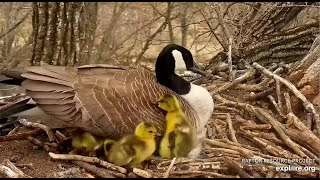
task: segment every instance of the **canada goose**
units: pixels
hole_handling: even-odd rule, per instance
[[[206,132],[205,126],[213,111],[213,99],[209,92],[203,87],[192,84],[175,74],[175,71],[191,71],[196,73],[203,74],[196,64],[190,51],[183,47],[175,44],[169,44],[160,53],[156,61],[155,68],[155,74],[147,69],[139,67],[137,68],[125,66],[115,66],[102,64],[86,65],[80,67],[40,66],[34,66],[26,68],[27,72],[21,75],[25,80],[21,83],[28,95],[33,99],[29,103],[36,104],[37,107],[17,114],[30,120],[37,120],[46,125],[53,128],[77,127],[94,135],[107,137],[112,139],[116,139],[133,132],[135,128],[142,120],[153,124],[158,127],[159,132],[164,133],[165,119],[163,112],[155,105],[156,100],[162,95],[167,93],[176,95],[191,124],[197,128],[197,136],[200,143],[204,139]],[[198,146],[193,153],[195,158],[200,152],[201,146]]]
[[[164,136],[160,142],[159,151],[160,157],[170,159],[176,157],[186,157],[195,146],[196,144],[196,139],[194,127],[188,122],[187,117],[184,113],[176,96],[169,94],[161,96],[157,102],[159,107],[167,112],[166,115],[166,130]]]
[[[108,138],[106,138],[103,143],[103,147],[105,156],[108,157],[109,157],[111,147],[116,143],[116,141]]]
[[[118,141],[112,143],[111,147],[109,151],[106,155],[109,162],[113,163],[118,166],[122,166],[128,164],[132,166],[137,165],[142,162],[148,158],[152,156],[156,149],[156,144],[155,137],[157,134],[157,130],[152,124],[143,122],[136,127],[134,134],[129,135],[125,136]],[[109,142],[111,141],[106,140]]]
[[[96,151],[100,149],[102,146],[104,141],[103,140],[101,137],[96,137],[91,134],[88,132],[73,132],[72,137],[72,146],[74,149],[69,153],[74,154],[78,154],[76,153],[81,152],[84,150],[90,156],[94,156],[96,155]]]

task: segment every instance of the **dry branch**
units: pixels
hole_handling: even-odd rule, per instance
[[[286,117],[281,110],[277,103],[276,103],[274,98],[272,98],[274,97],[270,95],[266,96],[268,97],[271,103],[272,103],[276,110],[279,114],[281,117],[285,119]]]
[[[292,141],[289,136],[287,136],[285,132],[284,132],[282,127],[280,126],[283,124],[281,124],[272,117],[269,113],[264,110],[260,108],[258,108],[250,107],[257,117],[258,117],[263,120],[263,119],[269,122],[278,133],[283,141],[295,152],[302,158],[305,157],[307,157],[305,153],[303,153],[297,145],[297,144]]]
[[[168,178],[171,170],[172,170],[172,168],[176,160],[176,156],[175,158],[173,158],[167,170],[164,174],[163,176],[164,178]]]
[[[97,167],[88,163],[79,161],[73,161],[73,163],[79,166],[96,175],[101,178],[116,178],[110,174],[109,173],[105,171],[105,169]]]
[[[282,101],[280,100],[282,100],[281,96],[281,92],[279,80],[275,80],[276,88],[277,100],[279,109],[281,110],[282,108]]]
[[[27,137],[28,140],[36,145],[40,147],[42,147],[48,152],[52,151],[51,150],[50,147],[39,140],[33,137],[29,137],[31,136]]]
[[[139,176],[145,178],[151,178],[154,176],[152,174],[144,170],[137,168],[133,168],[133,173],[134,173]]]
[[[229,113],[227,113],[226,116],[226,118],[228,126],[229,133],[232,141],[236,143],[238,143],[235,133],[235,131],[232,125],[232,123],[231,118]]]
[[[8,141],[19,140],[26,140],[29,138],[27,137],[34,136],[38,135],[44,132],[43,131],[42,129],[35,129],[37,130],[29,131],[24,133],[20,133],[11,135],[4,136],[0,136],[0,142]]]
[[[26,15],[19,21],[14,25],[11,27],[5,32],[1,34],[0,35],[0,39],[7,35],[8,34],[13,30],[17,28],[20,24],[24,22],[24,21],[29,15],[31,11],[28,11]]]
[[[290,97],[289,93],[284,93],[285,101],[286,102],[287,114],[290,113],[292,113],[292,108],[291,104]]]
[[[229,170],[236,172],[236,175],[237,173],[240,177],[241,178],[252,178],[252,176],[250,176],[247,172],[246,173],[243,169],[238,163],[230,159],[225,159],[225,161],[226,165],[231,169]]]
[[[78,155],[61,154],[57,154],[50,152],[49,151],[49,156],[54,159],[65,160],[71,160],[82,161],[92,163],[96,163],[108,169],[120,172],[121,173],[126,173],[127,171],[126,169],[115,165],[105,161],[99,159],[95,157],[90,157]]]
[[[18,120],[20,124],[21,124],[27,127],[39,128],[45,131],[47,134],[50,142],[56,141],[56,138],[54,134],[50,128],[44,125],[39,123],[29,122],[25,119],[23,118],[24,119],[20,119]]]
[[[218,93],[222,91],[226,90],[234,86],[235,86],[240,83],[253,76],[255,72],[255,70],[254,69],[250,69],[250,70],[245,73],[245,74],[240,77],[239,77],[232,82],[224,85],[220,87],[215,90],[214,89],[214,93]],[[207,89],[210,90],[212,89],[210,85]]]
[[[296,97],[300,99],[303,103],[303,105],[307,111],[313,114],[314,119],[316,126],[318,132],[320,132],[320,119],[319,115],[316,111],[312,103],[310,103],[302,93],[290,82],[275,74],[269,71],[257,63],[253,63],[253,66],[261,72],[267,75],[267,76],[279,81],[280,82],[284,84],[293,92]]]
[[[4,165],[0,165],[0,173],[1,173],[5,175],[10,178],[32,178],[32,177],[28,175],[23,172],[18,168],[11,162],[9,160],[5,159],[3,163],[4,163]]]
[[[269,124],[251,124],[253,125],[249,125],[241,126],[240,129],[245,130],[267,130],[272,128],[273,127]]]

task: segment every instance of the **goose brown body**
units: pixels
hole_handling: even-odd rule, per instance
[[[125,67],[97,64],[95,65],[87,65],[76,68],[74,67],[44,66],[27,68],[27,72],[22,75],[26,80],[21,84],[26,90],[28,95],[36,102],[39,108],[49,115],[43,123],[54,127],[77,127],[96,135],[112,138],[119,138],[124,135],[133,133],[136,126],[142,121],[151,123],[155,125],[162,134],[165,128],[165,114],[157,107],[156,102],[159,97],[168,93],[176,95],[191,124],[197,127],[197,114],[191,107],[186,100],[173,91],[166,87],[159,84],[156,80],[155,74],[147,69],[141,68]]]

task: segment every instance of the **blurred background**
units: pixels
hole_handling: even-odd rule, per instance
[[[278,62],[283,61],[288,63],[299,60],[307,53],[315,37],[319,32],[319,3],[293,2],[289,3],[281,2],[277,3],[271,2],[170,2],[45,2],[1,2],[0,7],[0,57],[1,69],[6,68],[10,69],[15,67],[45,63],[57,65],[68,65],[75,66],[92,63],[131,64],[137,65],[141,63],[152,66],[158,54],[164,46],[170,43],[179,44],[191,50],[196,59],[208,70],[214,62],[226,60],[229,44],[232,48],[232,56],[234,64],[238,66],[244,61],[250,63],[256,61],[267,65],[274,61]]]

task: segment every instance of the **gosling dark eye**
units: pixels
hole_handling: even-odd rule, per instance
[[[149,133],[153,133],[153,131],[148,131]]]

